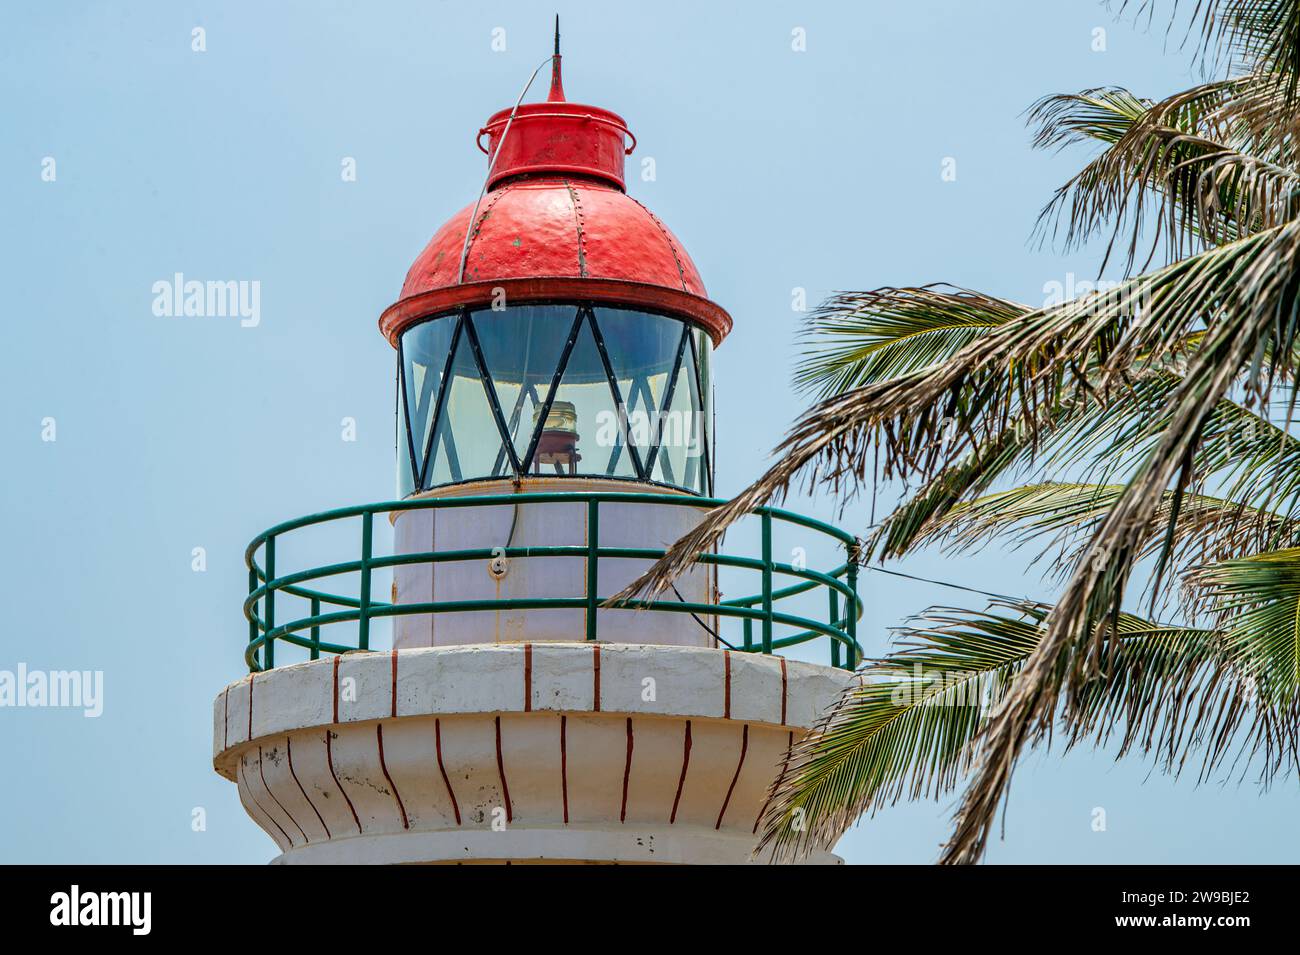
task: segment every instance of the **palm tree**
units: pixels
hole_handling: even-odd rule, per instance
[[[816,398],[773,454],[778,463],[685,538],[623,596],[662,590],[741,515],[786,493],[795,480],[850,495],[874,476],[909,478],[921,484],[862,544],[862,560],[893,558],[929,542],[967,549],[1003,533],[1020,542],[1046,538],[1048,562],[1065,581],[1054,605],[1011,601],[981,610],[934,610],[905,628],[902,646],[882,660],[869,662],[817,730],[796,747],[767,813],[764,841],[786,856],[832,842],[855,817],[900,798],[943,793],[967,781],[942,862],[978,862],[1019,755],[1056,730],[1069,745],[1118,739],[1120,754],[1138,749],[1174,773],[1198,753],[1201,776],[1235,765],[1259,771],[1264,782],[1296,766],[1300,700],[1300,439],[1291,433],[1300,322],[1300,0],[1198,0],[1192,18],[1204,62],[1225,57],[1221,78],[1156,102],[1113,87],[1045,98],[1029,112],[1039,147],[1100,143],[1098,155],[1055,194],[1037,227],[1072,247],[1110,230],[1106,259],[1122,257],[1126,278],[1113,289],[1037,308],[945,285],[838,294],[811,317],[798,383]],[[1156,623],[1120,609],[1136,564],[1152,564],[1147,590],[1152,609],[1182,622]]]

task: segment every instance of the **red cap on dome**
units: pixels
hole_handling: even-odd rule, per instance
[[[520,105],[511,120],[512,109],[504,109],[493,115],[479,132],[478,144],[493,162],[488,188],[516,176],[544,172],[588,176],[608,181],[621,189],[625,189],[624,158],[635,147],[625,145],[630,133],[624,120],[614,112],[597,107],[567,102],[562,99]],[[486,148],[482,143],[484,135],[488,138]]]
[[[636,145],[622,117],[604,108],[567,102],[563,90],[557,17],[550,90],[546,102],[519,105],[516,109],[507,108],[495,113],[478,133],[478,145],[490,158],[489,187],[515,176],[544,172],[589,176],[606,180],[624,190],[624,158]],[[485,135],[488,146],[481,145]]]
[[[395,346],[402,331],[424,318],[459,307],[488,305],[504,293],[508,302],[578,300],[679,314],[707,328],[716,344],[731,330],[731,319],[724,309],[709,300],[698,271],[677,238],[645,206],[625,194],[624,158],[636,145],[622,117],[606,109],[568,102],[563,96],[557,25],[549,99],[496,112],[479,132],[479,146],[491,158],[487,192],[481,201],[460,211],[437,232],[409,270],[400,299],[380,316],[380,328]]]

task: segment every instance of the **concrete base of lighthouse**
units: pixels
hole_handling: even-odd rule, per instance
[[[227,687],[215,700],[214,766],[237,785],[246,810],[279,846],[279,863],[745,863],[753,861],[757,824],[790,744],[809,729],[853,675],[833,668],[725,650],[624,644],[533,643],[443,647],[351,654],[256,673]],[[828,852],[811,861],[838,861]]]

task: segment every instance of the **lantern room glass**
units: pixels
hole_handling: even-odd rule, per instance
[[[618,479],[658,483],[705,495],[712,492],[710,341],[704,330],[669,316],[612,307],[550,304],[460,311],[426,320],[402,333],[399,351],[398,449],[400,494],[468,481],[532,475]]]

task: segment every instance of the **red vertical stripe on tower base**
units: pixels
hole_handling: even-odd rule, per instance
[[[332,671],[333,675],[332,722],[339,723],[339,693],[338,674],[340,658],[337,654],[333,658],[333,664]]]
[[[569,821],[569,814],[567,794],[567,717],[561,714],[560,737],[561,766],[562,784],[563,821],[567,825]]]
[[[532,648],[531,643],[524,643],[524,693],[523,708],[524,712],[531,712],[532,708],[531,699],[532,667]]]
[[[242,757],[237,767],[237,782],[241,769],[243,772],[244,788],[255,806],[275,827],[281,834],[287,844],[286,849],[292,846],[292,841],[284,830],[266,810],[257,799],[247,782],[248,774]]]
[[[513,814],[510,796],[504,768],[501,738],[500,716],[495,716],[496,755],[499,774],[503,795],[508,823],[513,821]]]
[[[291,738],[287,736],[285,740],[287,755],[287,760],[291,775],[304,798],[312,808],[324,830],[328,839],[332,838],[328,825],[324,821],[319,811],[306,792],[298,777],[294,768],[292,756]]]
[[[725,671],[724,688],[724,719],[731,719],[731,658],[729,650],[724,650],[724,667]]]
[[[626,718],[626,759],[622,790],[622,799],[620,813],[620,823],[625,822],[626,816],[627,802],[630,773],[634,745],[632,721],[631,717]]]
[[[742,746],[739,760],[725,799],[715,825],[715,830],[720,829],[724,817],[731,797],[743,766],[747,750],[748,724],[744,724],[742,735]]]
[[[685,724],[682,767],[670,817],[670,825],[674,824],[688,769],[692,745],[691,720],[686,720]]]
[[[263,763],[263,754],[262,747],[258,746],[258,753],[259,775],[260,776],[264,789],[280,810],[298,830],[303,840],[304,845],[308,841],[304,831],[270,788],[265,779]]]
[[[440,719],[435,719],[435,741],[438,766],[444,782],[453,810],[457,825],[461,826],[461,817],[457,801],[449,778],[443,762],[441,742]]]
[[[382,732],[382,722],[376,725],[377,733],[377,739],[378,753],[381,770],[391,790],[399,809],[404,829],[409,829],[409,822],[405,808],[399,792],[386,766]]]
[[[362,834],[363,830],[358,815],[352,802],[340,783],[334,768],[332,757],[332,742],[333,734],[328,728],[325,732],[325,738],[327,754],[327,762],[332,778],[343,797],[353,817],[358,829],[358,834]],[[335,657],[335,671],[337,672],[338,657]]]

